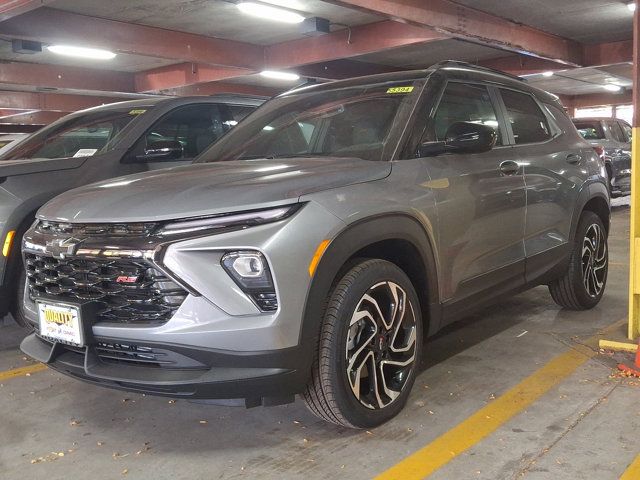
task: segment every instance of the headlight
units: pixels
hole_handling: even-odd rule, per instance
[[[174,222],[167,224],[160,228],[157,234],[162,235],[171,235],[202,231],[236,227],[245,228],[249,227],[277,221],[287,218],[300,208],[301,204],[294,204],[286,206],[268,209],[237,213],[225,214],[214,216]]]
[[[265,312],[278,310],[278,302],[272,277],[269,266],[265,258],[260,252],[254,251],[237,251],[225,254],[221,259],[221,263],[226,272],[230,275],[237,285],[252,299],[259,309]]]

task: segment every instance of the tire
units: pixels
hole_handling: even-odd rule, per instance
[[[312,370],[311,380],[302,396],[310,410],[318,417],[341,426],[353,428],[372,428],[390,420],[403,409],[413,385],[422,354],[422,322],[419,301],[412,283],[403,271],[390,262],[375,259],[362,261],[351,268],[334,286],[329,295]],[[368,372],[375,366],[376,376],[369,376]]]
[[[34,330],[31,324],[27,319],[24,312],[23,300],[26,284],[26,273],[21,262],[20,261],[19,269],[19,273],[17,276],[18,283],[16,287],[16,292],[11,311],[14,321],[20,326],[29,330]]]
[[[608,256],[607,233],[601,220],[594,212],[584,211],[581,216],[577,228],[568,268],[564,275],[553,282],[549,286],[549,290],[554,301],[563,308],[574,310],[586,310],[595,307],[601,299],[605,289],[608,271]]]

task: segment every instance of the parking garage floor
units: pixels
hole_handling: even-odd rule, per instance
[[[413,478],[454,479],[617,479],[640,452],[640,424],[639,381],[615,375],[616,358],[596,350],[598,332],[627,317],[628,247],[628,200],[617,201],[612,220],[609,279],[605,297],[598,307],[586,313],[560,311],[543,287],[507,299],[447,329],[427,344],[424,370],[419,376],[406,409],[397,419],[372,431],[350,431],[324,423],[308,413],[301,401],[281,407],[250,409],[206,405],[119,392],[88,385],[31,365],[17,348],[23,332],[6,318],[0,329],[0,445],[0,478],[13,479],[131,478],[178,479],[294,478],[319,479]]]

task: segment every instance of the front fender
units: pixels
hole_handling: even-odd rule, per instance
[[[387,240],[400,240],[411,243],[420,257],[415,259],[426,278],[426,291],[418,293],[422,303],[423,316],[428,315],[430,335],[439,329],[441,316],[438,287],[437,265],[431,240],[425,229],[417,219],[402,213],[392,213],[365,219],[349,225],[333,239],[322,257],[308,291],[303,318],[303,327],[301,333],[301,344],[314,349],[320,330],[326,299],[333,285],[349,260],[360,251],[369,246]]]

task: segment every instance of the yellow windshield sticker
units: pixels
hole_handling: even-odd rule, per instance
[[[392,87],[388,89],[386,93],[389,94],[393,94],[410,93],[413,91],[414,87],[412,86],[406,86],[402,87]]]
[[[135,109],[130,111],[129,110],[129,115],[138,115],[142,114],[146,112],[146,109]]]

